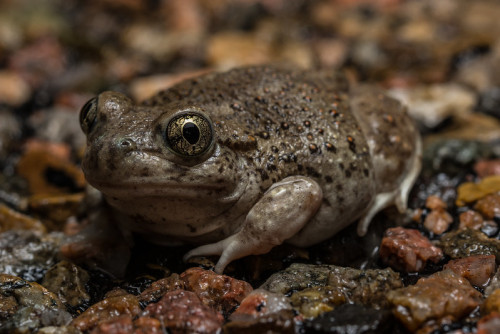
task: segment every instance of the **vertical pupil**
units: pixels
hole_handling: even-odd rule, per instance
[[[198,127],[192,122],[186,122],[183,126],[182,130],[182,134],[185,139],[192,145],[196,144],[199,140],[200,136],[200,132]]]

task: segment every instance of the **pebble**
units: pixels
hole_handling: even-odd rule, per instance
[[[297,333],[294,317],[294,312],[290,310],[282,310],[277,312],[263,315],[253,319],[243,320],[233,320],[225,324],[222,331],[227,334],[242,334],[265,333],[272,333],[295,334]]]
[[[3,87],[0,91],[0,103],[2,103],[15,107],[21,106],[24,103],[30,98],[32,91],[27,81],[16,71],[4,70],[0,70],[0,86]]]
[[[409,114],[426,128],[433,129],[440,125],[443,121],[450,117],[455,117],[458,115],[467,113],[471,111],[476,102],[473,92],[459,85],[452,83],[446,84],[436,84],[432,85],[407,88],[395,88],[389,91],[392,96],[397,98],[407,105]]]
[[[474,168],[473,166],[474,170],[475,171],[479,178],[484,178],[490,176],[496,175],[500,175],[500,159],[496,159],[492,160],[481,160],[475,163]]]
[[[38,233],[45,233],[47,230],[44,224],[39,220],[35,219],[30,216],[23,214],[12,209],[0,202],[0,233],[2,232],[18,230],[26,230]]]
[[[100,323],[124,315],[136,316],[141,311],[138,300],[134,295],[128,294],[119,296],[106,298],[89,307],[88,309],[73,320],[71,324],[72,325],[82,331],[88,331],[96,327]]]
[[[158,319],[164,327],[168,328],[169,332],[173,334],[190,333],[197,333],[201,334],[208,333],[220,333],[223,322],[223,316],[204,304],[196,294],[192,292],[183,290],[175,290],[166,293],[159,302],[148,305],[141,314],[141,317],[152,317]]]
[[[490,293],[484,302],[481,308],[484,314],[488,314],[494,312],[500,312],[500,289],[497,289]]]
[[[29,281],[39,281],[44,275],[49,268],[56,264],[59,247],[62,241],[63,236],[59,233],[53,233],[41,235],[32,231],[18,231],[12,230],[0,234],[0,273],[18,276]]]
[[[493,312],[481,318],[477,324],[477,334],[496,334],[500,332],[500,313],[496,312]]]
[[[267,315],[280,312],[284,310],[291,311],[292,307],[288,298],[283,295],[265,290],[261,288],[254,290],[243,299],[236,311],[231,314],[230,318],[232,321],[239,320],[247,320],[253,318],[258,318]]]
[[[253,290],[252,286],[247,282],[233,278],[229,276],[216,274],[212,271],[199,268],[190,268],[180,275],[180,279],[184,282],[185,289],[194,292],[204,304],[220,312],[227,314],[239,305],[242,300]]]
[[[500,175],[496,175],[483,178],[480,182],[476,183],[472,182],[467,182],[463,183],[458,187],[457,191],[457,195],[456,204],[459,206],[463,206],[469,203],[472,203],[488,195],[493,193],[500,192]]]
[[[476,255],[460,259],[450,260],[442,269],[449,269],[465,278],[473,285],[477,287],[485,287],[489,282],[496,269],[495,256],[491,255]]]
[[[67,325],[71,320],[71,316],[65,309],[62,303],[57,296],[37,283],[24,280],[18,277],[5,274],[0,274],[0,316],[6,320],[0,322],[0,331],[7,333],[25,333],[32,332],[41,327]]]
[[[417,230],[400,227],[395,227],[387,230],[382,241],[379,252],[381,259],[384,263],[397,270],[405,272],[418,272],[423,270],[428,262],[436,263],[442,259],[443,253],[441,249],[435,246]]]
[[[394,322],[394,318],[389,310],[378,310],[355,304],[345,304],[332,311],[322,314],[318,317],[304,322],[304,327],[307,333],[337,333],[341,334],[360,333],[389,333],[393,332]]]
[[[300,314],[307,318],[315,318],[322,314],[333,310],[336,306],[341,305],[347,302],[347,298],[342,291],[339,291],[337,287],[326,286],[324,287],[315,287],[302,290],[294,293],[290,299],[293,306]]]
[[[470,229],[479,230],[483,225],[484,220],[480,213],[476,211],[472,210],[468,210],[464,212],[462,212],[459,216],[459,229],[465,229],[469,228]]]
[[[86,200],[85,195],[82,191],[81,193],[71,194],[54,195],[50,196],[46,195],[36,195],[28,198],[28,208],[33,215],[40,218],[49,231],[62,231],[64,228],[66,223],[70,217],[74,217],[78,215],[85,200]]]
[[[463,230],[457,230],[449,232],[442,236],[439,245],[445,254],[453,259],[465,258],[474,255],[494,255],[496,258],[496,262],[500,262],[500,241],[496,239],[487,237],[486,235],[479,231],[468,229]]]
[[[474,209],[481,213],[483,217],[490,220],[500,216],[500,194],[498,193],[487,195],[487,196],[478,200],[475,205]]]
[[[180,279],[179,275],[174,273],[168,277],[158,280],[154,282],[139,295],[138,298],[141,303],[147,303],[156,302],[167,292],[176,290],[180,289],[184,289],[184,281]]]
[[[117,317],[99,324],[91,331],[91,334],[142,334],[140,333],[149,334],[161,334],[165,333],[162,329],[161,323],[158,319],[147,317],[141,317],[133,321],[130,315],[124,315]]]
[[[417,284],[388,292],[387,297],[393,308],[393,313],[405,326],[410,331],[414,332],[426,322],[431,320],[439,322],[445,320],[457,321],[467,315],[476,308],[480,304],[482,297],[481,293],[474,289],[467,280],[450,270],[446,270],[435,273],[428,277],[419,279]]]
[[[436,235],[439,235],[447,231],[453,220],[452,216],[448,212],[443,209],[435,209],[428,213],[426,216],[423,224],[426,229]]]
[[[89,274],[83,269],[67,261],[61,261],[47,271],[44,276],[43,280],[41,284],[50,291],[56,294],[62,302],[75,307],[90,301],[90,296],[87,291],[86,286],[90,278]]]

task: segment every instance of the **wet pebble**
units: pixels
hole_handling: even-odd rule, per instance
[[[485,315],[486,314],[493,312],[499,312],[500,314],[500,289],[497,289],[490,293],[484,302],[482,306],[482,311]]]
[[[500,159],[497,159],[493,160],[481,160],[476,163],[475,162],[474,168],[473,166],[475,172],[477,173],[478,177],[483,178],[489,176],[496,175],[500,175]]]
[[[184,289],[184,281],[180,279],[179,274],[173,274],[168,277],[158,280],[154,282],[139,295],[138,298],[141,303],[149,303],[158,301],[165,293],[179,289]]]
[[[322,287],[315,287],[302,290],[294,293],[290,299],[293,306],[300,314],[307,318],[314,318],[326,312],[332,311],[336,306],[344,304],[348,300],[341,290],[336,287],[326,286]]]
[[[47,271],[41,284],[50,291],[56,294],[62,302],[74,307],[89,302],[90,296],[86,290],[86,286],[90,278],[89,274],[83,269],[67,261],[61,261]]]
[[[192,292],[183,290],[175,290],[166,293],[159,302],[148,305],[141,314],[141,317],[152,317],[159,320],[172,334],[183,333],[216,333],[220,332],[223,321],[222,315],[204,304],[196,294]]]
[[[62,231],[64,228],[66,223],[70,217],[75,217],[79,212],[85,199],[85,194],[83,193],[55,195],[51,196],[44,195],[32,196],[28,198],[28,206],[31,213],[35,216],[40,218],[49,231]]]
[[[255,318],[237,319],[230,321],[223,326],[224,333],[239,334],[268,333],[275,333],[292,334],[297,333],[294,319],[295,313],[291,310],[279,310],[281,311],[261,315],[261,316]]]
[[[96,327],[100,323],[124,315],[129,315],[133,317],[139,314],[140,310],[138,299],[135,296],[127,294],[107,298],[93,305],[72,321],[72,325],[82,331],[87,331]]]
[[[500,216],[500,194],[496,193],[485,196],[487,197],[482,198],[475,203],[474,209],[481,213],[483,217],[490,220]]]
[[[231,314],[230,319],[233,320],[245,320],[251,318],[257,318],[266,315],[279,312],[283,310],[292,310],[292,308],[289,299],[283,295],[264,290],[265,289],[255,289],[243,299],[236,311]]]
[[[381,244],[379,253],[382,261],[397,270],[405,272],[418,272],[424,269],[428,262],[436,263],[443,258],[443,253],[441,249],[435,246],[417,230],[398,227],[387,229]]]
[[[3,319],[0,323],[0,332],[10,333],[15,331],[21,333],[25,333],[32,332],[41,327],[67,325],[71,320],[71,316],[65,309],[62,303],[57,296],[38,284],[24,280],[18,277],[5,274],[0,274],[0,315]]]
[[[500,240],[489,238],[486,235],[479,231],[468,229],[463,230],[457,230],[444,234],[438,244],[445,254],[453,259],[465,258],[474,255],[494,255],[496,258],[496,262],[500,262]]]
[[[47,234],[42,236],[31,231],[13,231],[4,232],[0,234],[0,273],[15,275],[30,281],[37,281],[41,279],[47,270],[57,262],[59,247],[62,241],[62,234],[58,233]]]
[[[253,289],[249,283],[224,275],[219,275],[211,271],[198,268],[190,268],[181,274],[179,278],[183,281],[186,290],[194,292],[201,300],[204,304],[212,308],[225,314],[237,307],[240,303]]]
[[[495,334],[500,332],[500,313],[496,312],[493,312],[481,318],[477,324],[477,334]]]
[[[477,183],[471,182],[466,182],[461,184],[457,189],[457,197],[456,202],[458,206],[463,206],[469,203],[472,203],[486,196],[500,191],[500,175],[493,175],[495,176],[484,177],[481,181]]]
[[[472,210],[468,210],[464,212],[462,212],[459,216],[459,229],[467,229],[467,228],[471,229],[478,230],[483,226],[484,220],[480,213],[476,211]]]
[[[428,277],[419,279],[415,285],[391,291],[387,295],[388,300],[393,306],[393,313],[410,331],[414,332],[428,321],[438,321],[449,320],[456,321],[467,315],[476,308],[480,304],[482,297],[481,293],[474,289],[466,279],[449,270],[445,270],[436,273]]]
[[[445,232],[449,227],[453,221],[452,216],[446,211],[447,205],[439,197],[435,196],[429,196],[426,201],[426,207],[431,210],[426,216],[423,224],[426,229],[434,234],[439,235]]]
[[[361,305],[351,304],[345,304],[332,311],[325,313],[314,319],[305,321],[304,326],[307,333],[333,333],[344,334],[357,333],[361,334],[366,333],[389,333],[393,331],[394,321],[391,312],[387,310],[376,310]]]
[[[45,233],[47,229],[43,223],[37,219],[34,218],[16,211],[8,207],[2,203],[0,203],[0,232],[26,230],[38,233]]]
[[[489,282],[496,269],[495,256],[491,255],[476,255],[460,259],[452,260],[445,265],[443,269],[449,269],[465,278],[473,285],[479,287],[485,287]]]

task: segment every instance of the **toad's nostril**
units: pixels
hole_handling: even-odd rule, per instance
[[[126,152],[131,151],[136,149],[136,144],[132,139],[128,138],[122,138],[117,141],[117,145],[119,149],[126,151]]]

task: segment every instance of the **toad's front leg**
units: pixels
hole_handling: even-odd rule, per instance
[[[225,267],[232,261],[245,256],[268,253],[274,246],[279,245],[302,229],[316,213],[322,202],[323,195],[320,186],[312,179],[301,176],[292,176],[274,184],[266,191],[262,197],[253,207],[247,215],[244,223],[240,231],[233,235],[216,243],[201,246],[192,250],[185,255],[184,260],[194,256],[221,255],[215,267],[216,273],[222,273]]]

